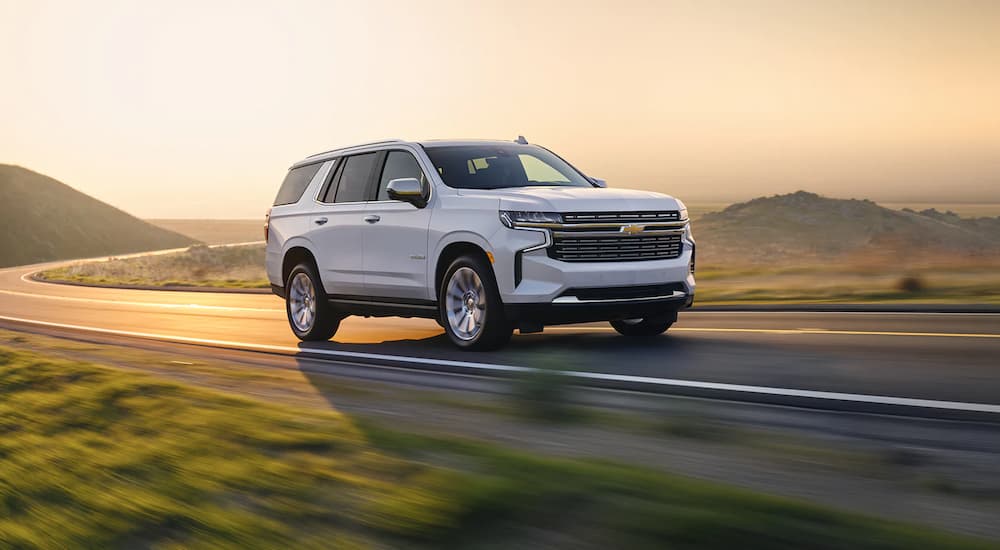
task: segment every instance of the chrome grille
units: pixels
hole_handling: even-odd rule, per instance
[[[659,212],[623,212],[571,213],[563,214],[563,225],[552,230],[553,244],[548,250],[549,256],[555,259],[572,262],[631,261],[674,259],[681,255],[683,248],[682,238],[683,228],[677,211]],[[642,226],[642,230],[631,234],[624,232],[621,228],[634,225]]]
[[[591,212],[567,213],[562,215],[565,224],[582,223],[620,223],[624,224],[631,223],[675,222],[680,220],[679,215],[679,211],[642,211],[638,212]]]

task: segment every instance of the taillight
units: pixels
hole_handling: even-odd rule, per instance
[[[268,208],[265,215],[264,230],[265,237],[264,241],[267,243],[269,236],[269,221],[271,210],[272,209]]]

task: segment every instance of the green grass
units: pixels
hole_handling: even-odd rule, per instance
[[[41,272],[40,277],[46,280],[98,285],[119,286],[245,288],[270,288],[264,269],[264,246],[260,245],[209,248],[198,244],[183,252],[78,264]]]
[[[516,546],[679,548],[908,548],[913,547],[986,548],[986,543],[911,526],[871,519],[798,502],[613,464],[576,460],[541,458],[465,440],[411,435],[373,425],[361,425],[339,412],[273,405],[136,373],[0,348],[0,545],[7,548],[124,547],[190,548],[427,547],[494,548]]]

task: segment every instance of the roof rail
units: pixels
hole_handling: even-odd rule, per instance
[[[313,158],[335,152],[370,146],[391,143],[399,143],[404,141],[404,140],[392,138],[394,139],[388,139],[370,142],[349,146],[337,148],[311,155],[305,158]]]

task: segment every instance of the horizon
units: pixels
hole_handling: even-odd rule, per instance
[[[0,2],[0,68],[13,78],[1,93],[0,114],[8,130],[0,138],[1,162],[24,166],[144,219],[254,219],[264,215],[289,164],[315,152],[385,137],[513,139],[520,134],[559,153],[586,173],[607,179],[610,185],[666,192],[692,203],[728,203],[803,190],[834,198],[866,198],[879,203],[948,204],[1000,203],[1000,71],[995,71],[1000,52],[1000,4],[973,0],[821,3],[765,0],[742,4],[665,2],[574,3],[570,12],[559,1],[499,6],[438,1],[414,6],[377,2],[360,5],[306,1],[285,4],[126,2]]]
[[[764,194],[745,198],[731,199],[685,200],[689,208],[700,210],[704,213],[720,211],[730,206],[755,200],[781,197],[801,193],[811,194],[823,199],[870,201],[886,209],[895,210],[913,209],[919,212],[926,209],[936,210],[942,213],[955,213],[964,218],[991,217],[1000,217],[1000,200],[995,202],[948,200],[876,200],[863,196],[836,196],[804,189],[798,189],[788,192]],[[140,216],[120,206],[88,194],[66,182],[24,166],[0,162],[0,167],[16,167],[52,179],[88,196],[135,217],[148,222],[167,221],[210,221],[257,222],[261,216],[197,217],[167,216]]]

